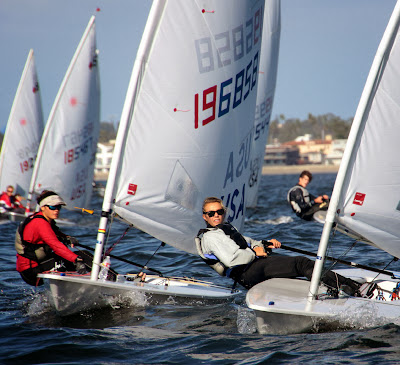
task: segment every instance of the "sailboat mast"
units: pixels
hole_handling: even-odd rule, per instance
[[[49,134],[54,118],[57,108],[66,86],[71,73],[73,69],[78,57],[81,52],[86,40],[93,25],[95,21],[95,16],[92,16],[90,19],[88,24],[78,46],[68,68],[56,97],[55,101],[53,105],[40,142],[35,163],[30,184],[27,201],[27,207],[31,209],[31,203],[33,196],[35,192],[35,187],[37,178],[42,155],[44,150],[45,142]]]
[[[352,125],[344,153],[337,176],[327,214],[320,242],[317,256],[312,277],[308,299],[310,302],[314,299],[318,289],[330,234],[337,210],[342,189],[349,169],[349,165],[356,150],[356,145],[367,119],[370,106],[378,86],[390,52],[397,34],[400,23],[400,1],[397,2],[380,43],[369,73]]]
[[[111,210],[114,190],[121,154],[125,143],[126,135],[134,109],[135,101],[141,85],[142,77],[145,71],[147,65],[148,57],[151,51],[154,39],[162,17],[167,0],[158,0],[153,2],[139,47],[133,68],[122,112],[119,126],[114,150],[105,192],[102,209],[102,215],[100,219],[97,238],[97,242],[95,250],[91,275],[91,280],[97,280],[99,270],[101,261],[105,238],[105,234],[107,226],[109,214]]]

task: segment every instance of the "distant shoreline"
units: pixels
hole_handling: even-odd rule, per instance
[[[312,174],[325,173],[337,173],[340,166],[332,165],[323,165],[309,164],[307,165],[291,165],[269,166],[264,166],[262,170],[262,175],[285,175],[294,174],[298,175],[304,170],[309,170]],[[102,173],[100,174],[95,174],[94,179],[96,181],[106,181],[108,177],[108,173]]]
[[[306,165],[291,165],[269,166],[264,166],[262,169],[262,175],[277,175],[294,174],[298,175],[304,170],[309,170],[312,174],[327,173],[338,173],[339,165],[327,165],[310,164]]]
[[[108,173],[95,173],[94,176],[94,181],[107,181],[108,177]]]

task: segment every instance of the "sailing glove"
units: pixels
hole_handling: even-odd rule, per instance
[[[74,262],[76,270],[78,274],[83,275],[87,273],[86,267],[83,260],[79,255]]]
[[[68,244],[72,247],[74,247],[74,246],[79,244],[79,242],[76,238],[71,236],[67,236],[67,238],[66,239]]]

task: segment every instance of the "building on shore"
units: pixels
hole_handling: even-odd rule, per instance
[[[110,140],[109,142],[105,143],[98,143],[97,145],[97,149],[95,167],[95,175],[108,175],[114,150],[115,142],[115,140]]]
[[[343,156],[344,151],[347,141],[347,139],[338,139],[332,141],[331,150],[325,157],[325,164],[330,165],[340,165],[341,160]]]
[[[323,140],[313,140],[306,135],[304,138],[296,138],[296,140],[283,143],[278,143],[267,145],[265,149],[264,163],[264,167],[305,165],[306,164],[313,165],[338,166],[342,158],[344,150],[347,140],[343,139],[333,140],[328,136]],[[109,172],[115,144],[115,140],[111,140],[106,143],[98,143],[97,148],[95,167],[95,176],[99,177],[105,181]]]
[[[279,165],[298,165],[300,158],[299,151],[298,147],[286,146],[279,144],[274,145],[267,145],[266,147],[264,159],[264,165],[272,166]]]
[[[264,166],[283,165],[321,164],[323,165],[339,165],[343,154],[345,145],[347,140],[332,140],[331,136],[328,136],[324,139],[319,139],[313,140],[309,138],[297,138],[296,140],[278,144],[267,145],[265,151]]]
[[[319,139],[304,141],[306,140],[296,141],[291,141],[283,143],[282,146],[297,147],[299,151],[300,161],[298,162],[305,164],[325,164],[325,156],[330,153],[332,144],[332,138],[327,138],[324,140]]]

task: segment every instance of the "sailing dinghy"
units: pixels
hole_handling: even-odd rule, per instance
[[[38,195],[44,190],[52,190],[58,193],[67,204],[67,209],[88,206],[91,199],[95,157],[100,126],[100,86],[96,42],[95,17],[92,16],[80,41],[63,80],[53,105],[40,143],[29,189],[28,203],[31,210],[34,210],[36,203],[34,196]],[[60,223],[66,220],[56,220]]]
[[[390,322],[399,323],[400,315],[400,302],[399,297],[400,273],[374,269],[366,270],[357,269],[335,270],[339,273],[362,283],[376,283],[379,287],[372,291],[370,298],[360,297],[350,297],[340,293],[338,297],[328,295],[323,287],[319,287],[320,280],[331,229],[336,223],[363,237],[365,241],[395,257],[400,257],[400,205],[397,198],[400,187],[400,163],[397,155],[399,130],[400,90],[399,84],[400,66],[400,0],[394,9],[372,65],[351,129],[342,161],[338,172],[324,226],[311,282],[293,279],[271,279],[254,286],[247,294],[246,301],[248,306],[255,310],[259,333],[293,333],[307,331],[324,324],[346,325],[357,326],[356,318],[366,312],[373,326]],[[366,294],[369,284],[365,290],[361,286],[361,294]]]
[[[239,291],[192,279],[148,275],[143,282],[137,275],[118,275],[116,281],[98,281],[99,268],[104,257],[105,239],[110,219],[116,216],[161,241],[186,252],[196,254],[195,238],[199,229],[203,228],[202,203],[206,196],[221,196],[229,210],[227,219],[239,228],[244,222],[246,203],[246,186],[249,174],[249,157],[255,111],[264,8],[264,1],[210,0],[200,2],[181,0],[155,0],[152,5],[133,69],[122,113],[103,203],[91,276],[52,272],[41,274],[47,286],[57,311],[63,315],[108,305],[110,301],[127,296],[145,294],[159,301],[168,299],[203,302],[232,300]]]
[[[32,49],[29,52],[13,103],[4,136],[0,158],[0,191],[5,191],[8,184],[14,187],[14,193],[19,194],[26,199],[40,141],[44,128],[42,106],[39,85],[35,63],[34,53]],[[11,220],[15,220],[16,212],[7,212],[1,214]]]

